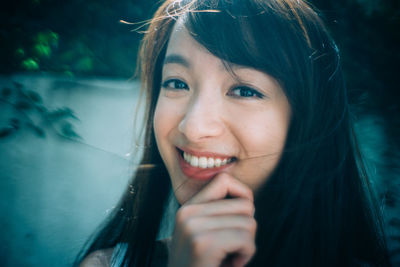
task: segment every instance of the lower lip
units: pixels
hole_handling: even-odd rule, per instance
[[[186,176],[192,179],[202,181],[206,181],[211,179],[216,175],[222,171],[232,166],[233,162],[227,164],[219,167],[211,168],[200,168],[191,166],[190,164],[183,159],[182,155],[178,152],[179,163],[182,171]]]

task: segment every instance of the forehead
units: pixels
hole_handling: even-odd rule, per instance
[[[190,57],[195,49],[196,50],[210,54],[212,54],[208,50],[194,39],[185,25],[183,19],[178,19],[173,28],[169,40],[166,55],[175,54],[181,54]]]
[[[189,29],[186,27],[183,19],[178,19],[173,28],[168,43],[166,54],[164,60],[164,65],[170,63],[177,63],[187,68],[191,68],[193,63],[213,64],[214,66],[218,66],[219,71],[224,72],[229,72],[232,76],[238,70],[254,70],[253,68],[239,65],[226,61],[214,55],[205,47],[192,37],[197,33],[191,33]]]

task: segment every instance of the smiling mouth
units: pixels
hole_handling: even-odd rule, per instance
[[[177,148],[178,155],[179,159],[179,164],[182,171],[187,177],[197,180],[204,181],[211,179],[219,173],[228,170],[228,168],[232,167],[234,162],[237,161],[237,157],[224,157],[196,156],[189,153],[181,150]]]
[[[209,157],[203,157],[205,156],[199,157],[182,151],[182,154],[181,154],[185,161],[193,167],[197,167],[203,169],[220,167],[230,163],[234,161],[236,159],[233,157],[229,158]]]
[[[215,157],[197,156],[184,151],[177,148],[178,152],[186,163],[193,167],[204,169],[218,168],[233,162],[237,160],[236,157]]]

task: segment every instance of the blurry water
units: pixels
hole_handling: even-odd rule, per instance
[[[131,152],[133,140],[133,116],[138,95],[138,83],[119,80],[110,80],[80,79],[76,80],[47,76],[13,76],[12,80],[21,82],[28,89],[37,89],[44,97],[44,101],[54,107],[68,106],[74,110],[80,121],[74,123],[77,131],[83,138],[82,143],[63,139],[49,133],[45,139],[38,138],[30,131],[26,130],[6,139],[0,139],[0,207],[1,211],[0,225],[1,229],[0,240],[0,266],[70,266],[74,257],[84,242],[107,214],[107,209],[111,209],[117,202],[132,172],[133,162],[127,154]],[[9,118],[13,111],[0,102],[0,128]],[[10,79],[3,77],[0,81],[2,86],[11,86]]]

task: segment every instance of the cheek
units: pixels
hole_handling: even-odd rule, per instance
[[[165,160],[165,143],[166,137],[168,130],[168,118],[164,117],[168,114],[165,111],[165,106],[161,105],[160,101],[158,101],[156,107],[153,120],[153,125],[154,133],[159,152],[160,152],[162,158]]]
[[[160,109],[158,103],[157,103],[154,114],[153,121],[153,125],[154,133],[157,143],[159,142],[159,138],[162,134],[162,128],[163,130],[162,124],[161,122],[163,121],[162,118],[160,111]]]
[[[171,124],[171,120],[170,116],[174,113],[170,111],[169,112],[167,103],[162,99],[164,98],[160,96],[157,102],[157,104],[155,110],[153,122],[154,131],[157,139],[161,137],[166,135],[164,134],[168,131],[168,127],[169,129]]]
[[[236,126],[237,137],[242,145],[244,150],[249,154],[266,154],[278,152],[282,150],[285,142],[288,128],[288,119],[283,113],[273,110],[269,110],[260,114],[254,113],[248,116],[236,117],[235,116]]]
[[[162,157],[164,158],[165,154],[168,150],[170,146],[170,142],[169,137],[174,131],[178,127],[179,121],[179,117],[178,112],[174,109],[174,105],[173,105],[166,99],[161,96],[158,100],[155,111],[153,120],[153,124],[154,132],[157,144]]]
[[[235,124],[236,139],[240,142],[242,154],[245,160],[242,161],[236,170],[235,176],[251,187],[255,191],[262,184],[266,181],[277,165],[281,156],[285,144],[289,122],[289,117],[286,112],[278,109],[276,110],[272,109],[261,113],[253,113],[252,116],[236,116],[236,122],[242,121]]]

